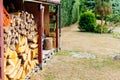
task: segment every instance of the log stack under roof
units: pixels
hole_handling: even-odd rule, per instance
[[[24,79],[34,68],[38,63],[38,58],[37,60],[38,52],[38,40],[37,25],[35,24],[34,17],[33,15],[27,12],[18,12],[20,13],[11,14],[12,17],[11,22],[9,26],[4,27],[4,64],[5,80],[24,80]]]

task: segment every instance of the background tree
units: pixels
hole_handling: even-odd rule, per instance
[[[81,13],[85,12],[89,9],[88,8],[86,5],[86,0],[75,0],[75,2],[73,6],[72,13],[72,21],[73,23],[79,20]]]
[[[62,12],[61,18],[62,16],[62,26],[65,26],[73,24],[72,23],[72,11],[75,0],[61,0],[61,4]]]
[[[106,18],[104,17],[112,13],[112,7],[110,3],[110,0],[95,0],[95,13],[100,15],[101,19],[101,25],[102,27],[103,25],[103,20]],[[102,29],[103,30],[101,26],[101,34],[102,33]]]
[[[112,27],[110,28],[108,32],[111,33],[114,29],[120,25],[120,14],[113,14],[109,16],[107,16],[106,21],[110,22],[109,23],[108,25]],[[112,25],[113,26],[111,26],[111,25]]]
[[[73,23],[79,20],[80,10],[80,6],[79,8],[80,4],[80,0],[75,0],[75,2],[73,6],[72,13],[72,21]]]

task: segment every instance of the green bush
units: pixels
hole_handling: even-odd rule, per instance
[[[99,20],[101,20],[101,16],[100,15],[96,15],[96,19]]]
[[[94,30],[96,33],[100,33],[101,31],[101,25],[99,23],[98,25],[94,27]]]
[[[101,33],[101,27],[103,28],[102,33],[107,33],[108,31],[108,26],[105,25],[103,26],[102,27],[99,23],[98,25],[94,27],[94,31],[97,33]]]
[[[107,33],[108,31],[108,27],[109,26],[105,25],[103,27],[103,33]]]
[[[92,12],[88,11],[89,12],[85,12],[80,15],[79,26],[78,28],[83,31],[92,32],[94,31],[94,27],[96,26],[96,20],[95,16]]]

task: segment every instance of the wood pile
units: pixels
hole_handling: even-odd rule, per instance
[[[11,14],[12,18],[10,22],[10,25],[5,27],[4,28],[4,68],[5,76],[5,80],[24,80],[27,75],[31,72],[38,63],[37,54],[38,56],[38,38],[37,27],[34,20],[34,16],[33,15],[28,13],[29,12],[18,12],[20,13]]]

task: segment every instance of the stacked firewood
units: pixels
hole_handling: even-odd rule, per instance
[[[29,12],[18,12],[20,13],[11,14],[12,18],[9,26],[5,27],[4,28],[4,68],[5,76],[5,80],[24,80],[24,79],[34,68],[38,63],[37,57],[38,53],[38,38],[37,27],[34,20],[34,16],[33,15],[28,13]]]

